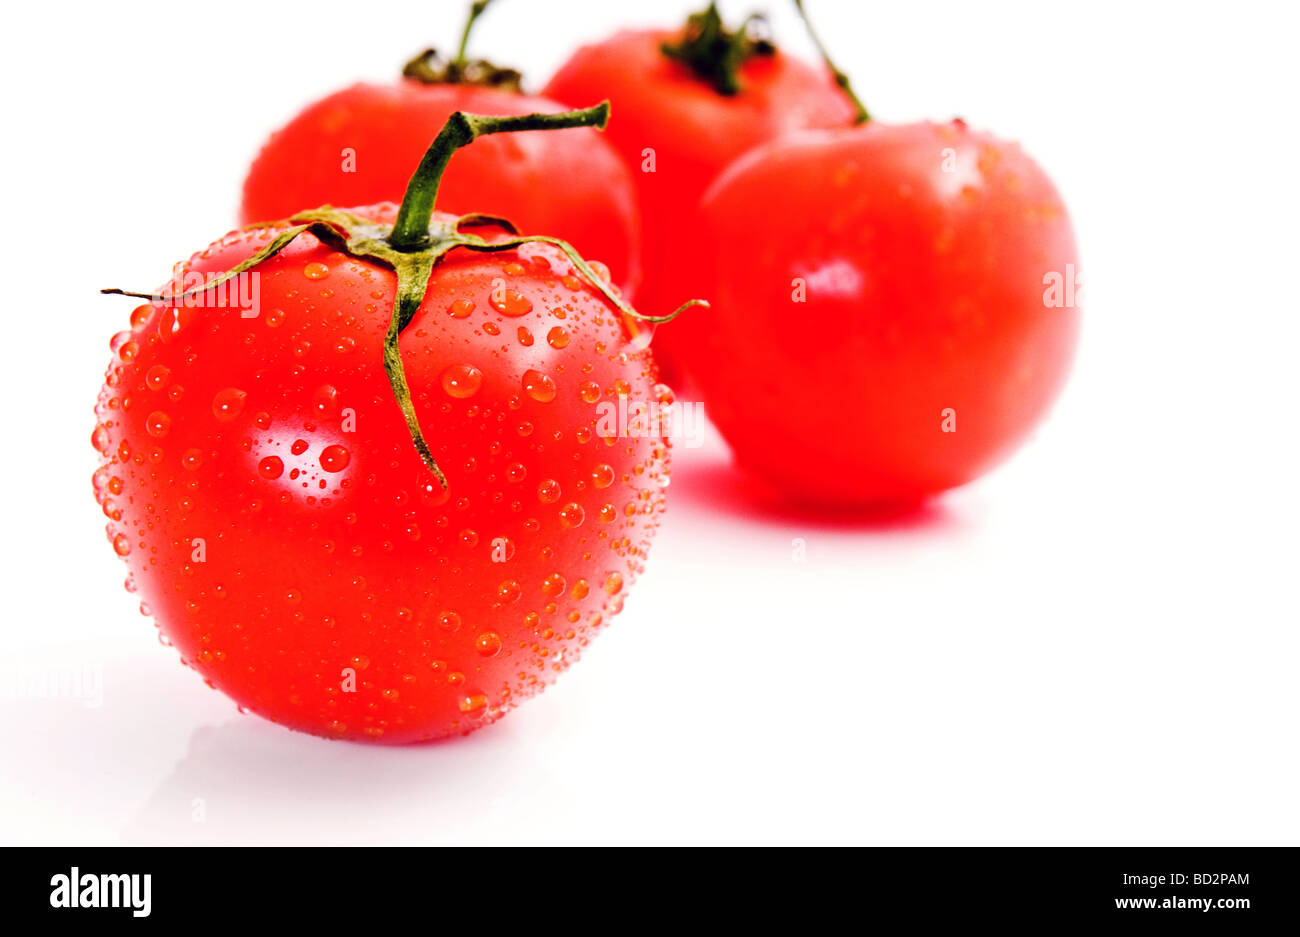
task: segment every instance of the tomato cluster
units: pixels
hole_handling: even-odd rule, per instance
[[[1009,453],[1042,417],[1065,381],[1078,332],[1078,302],[1049,302],[1043,284],[1079,274],[1069,216],[1051,181],[1021,149],[957,122],[885,126],[872,121],[835,67],[815,68],[781,52],[754,18],[731,32],[712,5],[678,30],[624,32],[575,52],[538,97],[521,92],[518,74],[479,60],[422,53],[393,85],[355,85],[310,105],[268,141],[246,176],[241,228],[197,253],[132,313],[130,327],[115,336],[92,439],[101,461],[93,482],[110,543],[129,568],[128,585],[187,664],[245,708],[293,728],[332,737],[398,743],[460,735],[491,721],[556,678],[621,607],[664,512],[670,445],[665,420],[626,424],[627,412],[671,415],[673,397],[654,358],[697,388],[740,465],[800,500],[841,509],[920,499],[975,478]]]

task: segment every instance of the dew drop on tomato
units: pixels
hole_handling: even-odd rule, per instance
[[[533,305],[530,299],[519,291],[511,288],[507,288],[503,290],[493,290],[490,296],[489,302],[493,309],[503,315],[510,317],[520,317],[532,311]]]
[[[267,456],[259,461],[257,468],[260,475],[264,478],[271,480],[278,478],[283,474],[284,466],[282,459],[277,456]]]
[[[556,393],[556,385],[550,377],[534,369],[529,369],[522,375],[522,383],[526,394],[535,401],[547,403],[555,399]]]
[[[320,465],[327,472],[334,473],[341,472],[350,462],[350,452],[345,446],[333,444],[323,448],[319,458]]]
[[[585,518],[585,511],[579,504],[572,502],[567,504],[560,510],[559,517],[561,525],[566,528],[575,528],[581,525]]]
[[[242,413],[247,395],[245,391],[235,388],[225,388],[215,395],[212,402],[212,411],[215,418],[220,421],[227,422],[234,420]]]
[[[152,436],[156,438],[161,438],[166,436],[170,429],[171,425],[171,419],[167,414],[160,411],[153,411],[148,416],[145,423],[146,431]]]
[[[486,632],[477,636],[475,643],[475,650],[480,656],[487,657],[494,657],[499,653],[502,647],[502,642],[500,636],[494,632]]]
[[[338,412],[338,400],[339,392],[333,385],[325,384],[317,388],[313,393],[312,404],[315,411],[320,417],[332,417]]]
[[[471,397],[478,392],[482,384],[482,372],[469,364],[454,364],[449,366],[442,372],[440,380],[443,390],[451,397],[458,399],[465,399]]]
[[[462,698],[459,702],[459,708],[462,713],[472,713],[477,712],[485,708],[488,702],[487,697],[483,694],[473,694]]]

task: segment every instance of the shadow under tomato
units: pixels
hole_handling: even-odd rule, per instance
[[[871,533],[916,532],[937,532],[961,526],[961,521],[951,506],[941,497],[918,502],[896,502],[849,509],[791,501],[788,496],[739,469],[725,450],[674,450],[669,511],[680,510],[714,512],[755,521],[786,524],[797,523],[803,527]]]
[[[122,841],[134,844],[334,844],[455,842],[469,835],[468,819],[476,818],[480,834],[484,816],[501,815],[503,832],[509,827],[508,816],[532,808],[541,815],[570,799],[570,794],[552,778],[545,761],[531,746],[518,713],[463,738],[434,743],[390,746],[331,741],[288,730],[249,714],[220,724],[200,727],[191,734],[186,753],[122,831]],[[521,771],[531,779],[525,797],[511,781]]]

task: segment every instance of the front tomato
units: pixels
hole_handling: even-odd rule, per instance
[[[502,253],[451,252],[436,265],[423,300],[399,342],[411,396],[434,459],[448,478],[445,492],[416,451],[381,364],[396,284],[392,270],[336,251],[306,233],[256,268],[255,288],[229,283],[231,297],[248,288],[256,302],[202,307],[143,305],[113,341],[114,356],[97,404],[95,489],[113,546],[130,568],[128,584],[188,665],[243,707],[289,727],[327,736],[401,743],[462,734],[493,720],[556,678],[620,606],[658,524],[668,476],[667,442],[657,435],[614,435],[597,429],[620,395],[647,402],[661,394],[649,353],[630,342],[621,315],[554,246],[532,242]],[[279,226],[229,234],[189,261],[188,276],[231,270],[284,230]],[[357,211],[378,221],[392,221],[392,205]]]

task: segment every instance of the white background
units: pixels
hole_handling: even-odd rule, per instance
[[[93,401],[116,332],[132,304],[95,295],[99,286],[148,284],[233,225],[241,175],[265,135],[307,101],[357,78],[388,79],[424,44],[453,45],[465,3],[416,3],[22,4],[7,7],[3,41],[5,334],[3,380],[3,592],[0,674],[7,681],[86,666],[103,675],[103,704],[0,695],[0,842],[426,842],[1026,844],[1293,844],[1300,843],[1296,435],[1298,189],[1296,11],[1290,4],[809,2],[823,32],[879,120],[955,117],[1023,142],[1055,178],[1072,210],[1089,280],[1082,347],[1071,385],[1036,440],[1000,471],[905,520],[828,524],[753,506],[740,491],[720,442],[677,452],[668,518],[626,611],[560,684],[489,729],[451,744],[398,750],[325,742],[246,717],[177,662],[127,593],[91,496]],[[672,24],[698,3],[503,0],[481,21],[474,50],[525,68],[537,88],[575,45],[625,24]],[[811,49],[785,2],[768,0],[782,44],[805,56]],[[806,563],[792,562],[792,539],[806,539]]]

